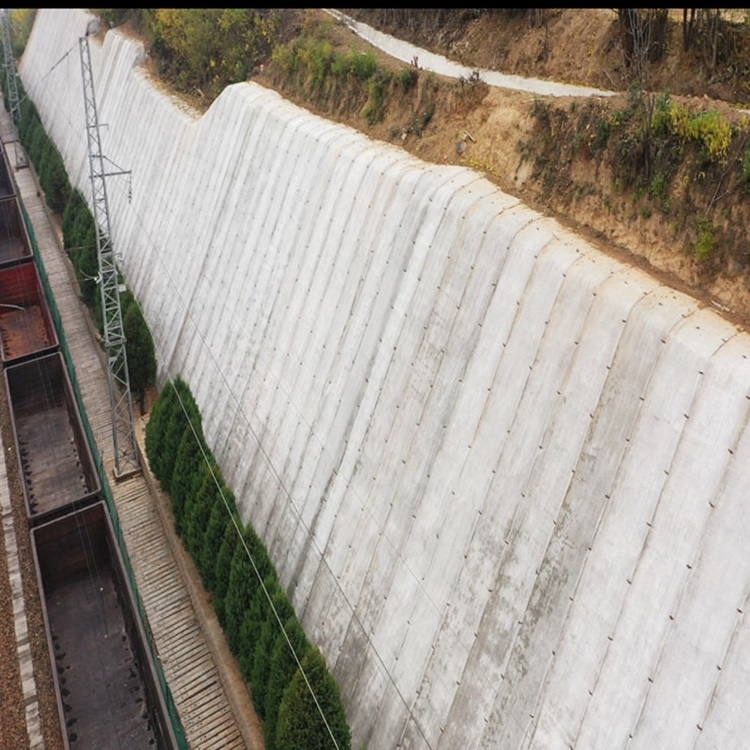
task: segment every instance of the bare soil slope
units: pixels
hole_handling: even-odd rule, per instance
[[[699,298],[743,326],[750,321],[750,251],[745,230],[749,220],[746,191],[719,171],[701,170],[698,157],[671,172],[669,200],[658,200],[648,191],[623,184],[611,154],[595,156],[583,138],[591,138],[584,130],[628,109],[628,69],[624,63],[616,12],[609,9],[548,11],[545,23],[533,23],[527,15],[509,18],[501,13],[472,18],[468,13],[437,30],[416,24],[388,24],[388,14],[377,10],[350,10],[351,16],[470,66],[623,92],[611,100],[553,100],[518,92],[490,88],[481,82],[450,82],[421,71],[415,92],[391,97],[381,119],[369,125],[363,116],[362,101],[350,100],[333,91],[314,94],[268,70],[253,78],[313,111],[405,149],[423,159],[438,163],[461,164],[481,171],[503,189],[578,231],[603,250],[649,270],[667,283]],[[710,72],[700,50],[683,51],[680,21],[674,18],[668,34],[666,55],[648,73],[654,92],[670,92],[674,100],[695,111],[717,110],[738,129],[744,117],[733,103],[748,97],[746,24],[735,24],[734,57]],[[335,48],[364,50],[370,47],[346,27],[319,11],[308,11],[307,29],[315,18]],[[700,238],[695,216],[710,215],[716,240],[709,258],[698,258],[695,250]],[[379,63],[396,71],[406,67],[375,50]],[[414,128],[427,102],[433,111],[425,128]],[[545,130],[539,116],[546,107],[552,122]]]

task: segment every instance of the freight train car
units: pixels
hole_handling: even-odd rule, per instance
[[[8,156],[4,147],[0,151],[0,201],[15,197],[15,188],[10,169]]]
[[[8,198],[0,201],[0,268],[33,259],[31,244],[23,218],[18,200],[14,198]]]
[[[0,270],[0,342],[2,346],[2,360],[5,365],[18,363],[33,356],[41,356],[57,349],[59,342],[35,262],[28,262]]]
[[[67,748],[78,750],[100,750],[104,748],[171,750],[177,746],[158,685],[158,681],[127,579],[106,506],[99,502],[32,528],[32,545],[47,630],[47,639],[64,739]]]
[[[62,355],[57,352],[7,367],[4,372],[16,449],[20,467],[28,517],[32,524],[46,519],[67,509],[72,505],[81,507],[99,498],[100,484]]]

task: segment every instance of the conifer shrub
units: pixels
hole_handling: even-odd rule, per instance
[[[38,167],[40,184],[45,194],[47,205],[54,211],[62,214],[71,194],[71,188],[62,159],[55,145],[45,134],[45,138]]]
[[[318,648],[314,647],[308,650],[301,663],[301,668],[295,674],[285,691],[280,705],[275,731],[275,750],[328,750],[332,747],[331,734],[335,737],[339,750],[351,750],[351,734],[342,705],[338,686],[328,669],[323,656]]]
[[[296,616],[290,616],[285,623],[283,631],[276,631],[270,654],[269,671],[265,690],[262,697],[265,704],[264,719],[265,725],[266,750],[276,750],[275,736],[279,708],[285,691],[291,682],[306,654],[310,647],[309,642]]]
[[[231,518],[226,521],[220,546],[216,555],[214,570],[214,598],[213,602],[215,611],[220,623],[226,632],[226,597],[228,592],[233,558],[239,543],[239,536],[234,523]]]
[[[164,470],[164,451],[165,435],[168,423],[174,409],[174,404],[177,400],[177,393],[172,383],[168,383],[162,390],[151,412],[145,431],[145,441],[147,456],[152,473],[159,482],[163,482]]]
[[[255,685],[251,684],[254,650],[255,646],[259,638],[263,623],[271,615],[271,609],[266,591],[276,580],[275,570],[263,580],[263,585],[257,587],[249,606],[245,612],[240,628],[238,648],[238,662],[245,681],[250,684],[255,692]]]
[[[221,481],[209,465],[204,462],[202,472],[203,480],[198,492],[194,495],[185,515],[184,542],[191,556],[198,566],[203,578],[203,572],[200,568],[199,563],[202,557],[204,531],[209,521],[213,507],[221,503],[220,496],[220,486],[216,483]]]
[[[183,435],[187,429],[202,441],[202,430],[200,413],[188,386],[179,376],[173,381],[172,386],[175,392],[175,400],[170,402],[171,411],[164,430],[162,455],[160,460],[162,475],[160,479],[163,488],[168,492],[170,491],[177,455]]]
[[[133,395],[137,400],[142,414],[145,410],[145,397],[148,389],[155,384],[157,367],[155,349],[152,335],[145,320],[140,306],[128,288],[125,293],[120,296],[123,320],[123,332],[125,337],[128,368],[129,384]]]
[[[238,545],[233,556],[229,579],[229,583],[224,604],[225,614],[225,630],[230,648],[234,654],[238,657],[241,640],[240,632],[245,613],[250,606],[262,579],[275,571],[264,545],[252,527],[247,526],[243,534],[243,544]]]
[[[231,522],[230,513],[235,513],[233,497],[227,487],[222,497],[212,507],[208,522],[205,528],[202,541],[200,559],[196,561],[204,582],[207,591],[215,591],[217,582],[218,552],[220,552],[225,532],[228,526],[232,526]]]
[[[263,719],[267,750],[330,748],[332,742],[326,721],[341,750],[350,750],[351,737],[336,681],[327,668],[322,654],[310,645],[296,617],[292,603],[280,583],[267,550],[251,525],[243,526],[236,509],[235,500],[203,438],[198,409],[186,383],[179,378],[163,388],[155,404],[146,431],[146,452],[153,471],[162,484],[169,473],[175,521],[186,547],[198,567],[207,589],[213,592],[213,605],[230,647],[249,686],[258,715]],[[313,688],[318,704],[312,697],[305,676]],[[176,451],[172,446],[178,433],[180,440]]]
[[[252,652],[252,667],[249,680],[252,687],[252,697],[257,712],[261,719],[265,720],[266,708],[265,698],[268,688],[268,684],[271,667],[271,659],[272,651],[276,638],[279,634],[281,625],[295,616],[293,605],[275,575],[267,584],[267,591],[273,606],[266,606],[264,610],[264,616],[259,625]]]
[[[211,478],[210,470],[203,458],[207,449],[199,434],[198,437],[190,426],[186,426],[183,431],[176,457],[170,485],[170,492],[175,529],[179,536],[184,536],[186,516],[190,513],[190,505],[192,500],[198,493],[206,478]]]

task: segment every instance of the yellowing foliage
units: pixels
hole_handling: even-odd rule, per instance
[[[729,122],[716,110],[710,110],[694,112],[687,107],[676,103],[667,95],[663,95],[657,102],[653,120],[653,124],[657,129],[666,130],[685,141],[692,141],[700,143],[709,159],[713,161],[726,161],[732,141],[732,128]]]
[[[672,103],[670,110],[673,131],[683,139],[698,141],[702,144],[709,158],[713,160],[723,161],[727,156],[731,144],[732,134],[731,126],[718,111],[714,110],[692,113],[685,107]]]
[[[147,17],[152,44],[163,52],[167,61],[166,72],[173,75],[178,86],[185,88],[195,83],[212,91],[205,92],[216,94],[226,85],[245,80],[250,71],[261,62],[269,58],[280,28],[279,11],[272,9],[229,8],[215,9],[160,8],[152,11]]]

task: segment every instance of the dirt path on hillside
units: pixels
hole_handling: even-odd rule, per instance
[[[438,74],[430,74],[430,80],[438,82],[432,95],[436,113],[421,136],[410,132],[406,125],[415,113],[410,109],[391,108],[381,123],[368,127],[359,111],[333,113],[318,109],[308,102],[285,93],[288,98],[320,115],[358,129],[369,136],[397,146],[428,162],[465,166],[480,172],[505,192],[515,196],[540,213],[551,216],[602,251],[659,278],[660,282],[690,295],[744,329],[750,325],[750,289],[743,269],[708,277],[692,255],[675,249],[687,245],[685,237],[677,235],[672,217],[644,213],[633,207],[630,195],[618,193],[612,173],[605,168],[580,175],[581,195],[570,196],[544,190],[532,177],[532,163],[524,158],[524,150],[532,139],[535,124],[531,109],[538,103],[553,101],[572,111],[590,101],[588,96],[559,98],[471,83],[459,86]],[[532,52],[539,34],[530,34],[514,52],[505,69],[522,68],[527,62],[530,69],[556,73],[562,81],[592,86],[618,81],[611,11],[571,13],[557,21],[571,24],[563,32],[558,26],[559,50],[545,60],[532,62]],[[489,61],[485,43],[491,32],[476,25],[458,41],[436,40],[430,51],[461,50],[461,62],[478,67]],[[404,64],[357,36],[344,22],[333,20],[320,10],[316,12],[330,27],[330,37],[341,49],[371,50],[381,66],[402,71]],[[570,50],[575,40],[588,39],[586,65],[577,64]],[[721,101],[708,101],[731,121],[741,118],[733,106]],[[619,94],[608,99],[616,107],[627,107],[627,94]],[[262,74],[252,80],[275,89],[270,77]],[[680,100],[698,106],[708,104],[705,99],[687,98]],[[679,76],[684,62],[672,64],[670,75]],[[484,53],[478,54],[480,32],[485,40]]]

